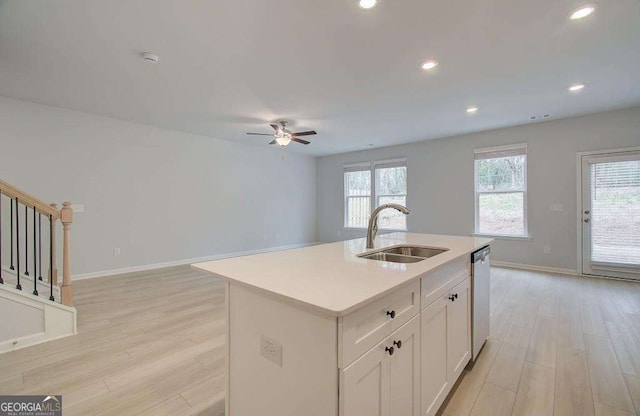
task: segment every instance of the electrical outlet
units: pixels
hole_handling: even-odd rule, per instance
[[[558,212],[562,212],[563,210],[563,205],[561,204],[554,204],[550,206],[550,211]]]
[[[114,248],[113,252],[114,256],[120,256],[121,254],[121,249],[119,248]]]
[[[85,209],[85,208],[84,204],[73,204],[72,207],[73,212],[76,213],[84,213]]]
[[[262,334],[261,341],[261,355],[281,367],[282,367],[282,345],[279,343],[263,335]]]
[[[550,246],[544,246],[543,250],[545,254],[550,254],[551,251]]]

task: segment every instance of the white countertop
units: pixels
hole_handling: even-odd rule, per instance
[[[345,315],[438,267],[454,259],[472,252],[491,243],[492,239],[484,238],[408,233],[393,233],[377,236],[374,243],[375,249],[366,250],[364,238],[276,252],[225,259],[194,264],[193,267],[209,272],[220,278],[257,289],[334,317]],[[401,244],[446,248],[448,251],[417,263],[403,264],[358,258],[358,254]]]

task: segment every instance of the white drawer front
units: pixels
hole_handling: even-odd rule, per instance
[[[463,280],[470,275],[470,260],[469,256],[464,256],[443,266],[432,272],[425,274],[421,279],[421,309],[426,308],[435,301],[443,294],[454,285]]]
[[[418,280],[342,318],[339,335],[340,367],[344,368],[408,321],[419,312],[420,302],[420,281]]]

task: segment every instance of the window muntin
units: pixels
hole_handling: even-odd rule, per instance
[[[517,145],[501,148],[495,148],[475,151],[475,157],[476,233],[503,236],[527,236],[528,232],[527,226],[526,207],[527,203],[526,196],[527,192],[526,169],[527,162],[526,145]]]

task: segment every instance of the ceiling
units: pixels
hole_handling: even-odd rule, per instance
[[[246,131],[271,132],[268,122],[291,120],[292,130],[315,129],[318,133],[309,146],[291,145],[288,149],[317,156],[390,145],[528,123],[532,115],[550,114],[550,120],[640,104],[640,0],[599,0],[596,14],[578,21],[569,21],[568,14],[582,3],[577,0],[543,0],[528,2],[508,0],[382,0],[376,8],[362,11],[355,0],[76,0],[36,1],[0,0],[0,95],[239,142],[266,145],[270,138],[244,135]],[[149,64],[139,57],[144,50],[160,55],[159,64]],[[421,69],[422,61],[435,57],[441,64],[429,73]],[[568,93],[567,86],[578,81],[587,87],[578,93]],[[480,109],[469,116],[464,109],[474,104]]]

